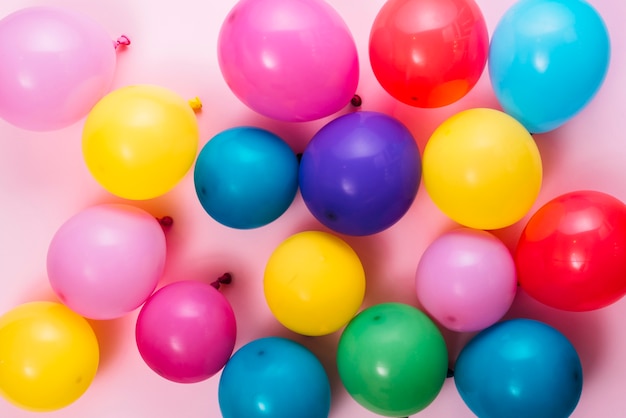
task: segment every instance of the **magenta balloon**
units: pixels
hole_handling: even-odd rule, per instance
[[[222,369],[232,354],[236,340],[236,320],[230,303],[217,289],[206,283],[187,280],[166,285],[151,296],[141,309],[136,324],[136,341],[139,352],[147,365],[162,377],[178,383],[193,383],[208,379]]]
[[[120,317],[139,307],[154,291],[163,273],[166,256],[166,241],[162,227],[154,216],[139,208],[123,204],[102,204],[83,210],[66,221],[55,234],[48,248],[47,269],[50,285],[64,304],[77,313],[90,319],[111,319]]]
[[[219,64],[223,77],[234,94],[245,104],[256,112],[273,119],[294,122],[309,121],[328,116],[340,110],[349,103],[355,93],[359,77],[359,65],[356,45],[349,29],[341,17],[329,4],[322,0],[240,0],[232,9],[222,24],[218,40],[218,54]]]
[[[77,12],[56,7],[30,7],[15,12],[0,20],[0,117],[13,125],[23,129],[35,131],[49,131],[64,128],[76,122],[88,114],[91,109],[109,90],[113,81],[116,62],[114,43],[104,29],[91,19]]]
[[[466,228],[462,228],[445,233],[432,242],[423,253],[418,265],[415,278],[416,290],[419,301],[425,310],[442,325],[450,330],[462,332],[479,331],[495,323],[503,317],[512,304],[517,291],[517,281],[514,260],[508,248],[496,237],[488,232]]]

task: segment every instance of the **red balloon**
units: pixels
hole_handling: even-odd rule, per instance
[[[613,196],[595,191],[577,191],[562,195],[548,202],[532,215],[519,240],[515,255],[519,284],[530,296],[548,306],[567,311],[589,311],[605,307],[622,298],[626,293],[626,205]]]
[[[389,0],[381,8],[372,26],[369,43],[370,60],[374,74],[383,88],[397,100],[416,107],[433,108],[448,105],[462,98],[472,89],[481,76],[486,64],[489,46],[489,36],[483,14],[474,0]]]

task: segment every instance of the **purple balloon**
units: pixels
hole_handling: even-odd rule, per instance
[[[236,320],[230,303],[217,289],[206,283],[187,280],[168,284],[156,292],[146,301],[139,314],[136,325],[136,343],[142,358],[149,367],[164,378],[179,383],[194,383],[208,379],[222,369],[232,354],[236,340]]]
[[[362,236],[374,234],[389,228],[404,216],[415,199],[421,178],[421,159],[417,145],[410,131],[399,121],[385,114],[371,111],[360,111],[338,117],[321,128],[311,139],[302,156],[299,174],[299,183],[303,199],[308,209],[322,224],[336,232],[354,236]]]

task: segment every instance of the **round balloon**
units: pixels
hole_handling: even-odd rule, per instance
[[[253,127],[236,127],[224,131],[211,138],[202,149],[195,163],[194,180],[196,193],[202,206],[211,217],[225,226],[241,229],[257,228],[273,222],[285,212],[294,200],[298,187],[298,159],[287,143],[276,135],[264,129]]]
[[[424,108],[434,108],[451,104],[465,96],[475,85],[483,73],[486,64],[489,46],[489,36],[483,14],[474,0],[391,0],[384,3],[372,25],[369,41],[369,54],[371,66],[379,83],[394,98],[408,105]]]
[[[513,319],[496,324],[482,331],[463,348],[456,362],[454,373],[454,381],[461,397],[474,414],[482,418],[497,418],[501,417],[522,418],[532,417],[541,418],[568,418],[576,407],[582,391],[583,381],[581,362],[575,349],[568,339],[553,327],[537,321],[526,319]]]
[[[469,332],[478,331],[492,325],[501,319],[511,307],[517,291],[517,281],[515,264],[512,254],[502,241],[488,232],[466,228],[462,228],[447,232],[437,238],[429,245],[420,258],[416,273],[416,290],[421,306],[444,327],[457,332]]]
[[[288,339],[277,337],[266,337],[249,342],[236,352],[226,365],[220,377],[218,395],[221,413],[224,418],[263,418],[270,417],[327,418],[330,410],[331,398],[330,384],[324,368],[315,355],[304,346]]]
[[[626,293],[626,206],[616,197],[597,191],[581,190],[562,194],[547,202],[532,215],[519,238],[515,256],[520,285],[530,296],[549,306],[566,311],[590,311],[605,307],[622,298]]]
[[[317,336],[333,333],[349,322],[357,312],[363,302],[365,291],[365,273],[357,253],[345,241],[329,233],[317,231],[304,231],[291,236],[282,242],[272,253],[266,264],[264,275],[264,293],[268,306],[278,321],[287,328],[302,335]]]
[[[218,62],[224,79],[231,90],[244,104],[261,115],[282,121],[299,122],[315,120],[331,115],[349,104],[355,93],[359,78],[359,65],[356,45],[349,29],[339,14],[325,0],[294,1],[290,0],[239,0],[231,10],[221,26],[218,39]]]
[[[97,372],[99,361],[99,345],[94,331],[86,320],[60,303],[39,301],[22,304],[0,316],[0,394],[14,405],[29,411],[44,412],[62,409],[77,401],[89,388]]]
[[[392,226],[406,214],[416,197],[421,177],[421,160],[417,145],[410,131],[398,120],[382,113],[367,111],[360,111],[338,117],[321,128],[313,137],[304,150],[300,164],[299,181],[302,197],[307,207],[317,220],[334,231],[345,235],[360,236],[375,234]]]
[[[84,125],[82,143],[84,159],[89,170],[98,183],[111,193],[122,198],[133,200],[144,200],[158,197],[168,192],[183,178],[195,161],[198,145],[199,130],[196,117],[189,103],[173,92],[162,87],[148,85],[125,86],[112,92],[99,101],[89,114]]]
[[[156,218],[142,209],[127,204],[101,204],[84,209],[66,221],[57,231],[49,244],[47,256],[47,272],[51,287],[62,302],[76,312],[85,317],[99,320],[119,318],[139,307],[152,294],[163,274],[166,257],[166,242],[163,230]]]
[[[64,128],[75,123],[87,115],[92,107],[109,91],[113,81],[116,63],[114,43],[105,30],[94,20],[75,11],[58,7],[38,6],[21,9],[6,16],[0,20],[0,54],[2,61],[0,68],[0,118],[19,128],[34,131],[50,131]]]
[[[610,62],[610,42],[608,30],[602,18],[589,2],[582,0],[520,0],[508,9],[493,32],[488,60],[490,80],[497,98],[505,111],[521,122],[532,133],[542,133],[556,129],[580,112],[593,98],[603,83]]]
[[[337,354],[337,364],[340,378],[346,390],[356,401],[367,409],[383,416],[402,417],[413,415],[430,405],[439,393],[447,376],[448,366],[448,352],[441,332],[428,316],[421,311],[411,306],[399,303],[384,303],[369,307],[357,315],[344,330],[340,338]]]
[[[512,117],[498,110],[483,108],[475,108],[459,112],[445,120],[432,134],[424,149],[423,158],[423,171],[425,188],[437,207],[452,220],[466,227],[477,229],[492,230],[507,227],[522,219],[529,211],[538,197],[542,182],[542,163],[540,154],[534,139],[524,127]]]
[[[210,378],[222,369],[232,354],[236,340],[236,319],[230,303],[216,288],[207,283],[185,280],[166,285],[153,294],[140,310],[136,324],[136,343],[141,357],[150,368],[159,375],[168,380],[179,383],[196,383]]]

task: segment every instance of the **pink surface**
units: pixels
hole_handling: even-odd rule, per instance
[[[270,129],[288,141],[295,151],[301,152],[311,136],[326,120],[299,124],[272,121],[249,110],[228,89],[219,71],[216,46],[219,28],[235,1],[199,1],[171,2],[146,0],[94,2],[77,0],[1,0],[0,17],[26,6],[42,4],[66,6],[95,18],[109,31],[112,40],[125,33],[133,44],[119,53],[114,87],[148,82],[172,89],[184,97],[199,97],[204,105],[199,117],[202,144],[224,129],[242,125],[254,125]],[[98,203],[122,201],[105,192],[88,173],[81,154],[82,121],[64,130],[47,133],[26,132],[0,120],[0,210],[3,226],[0,236],[0,311],[4,312],[26,301],[55,300],[46,276],[46,253],[52,236],[65,221],[85,207]],[[233,273],[233,283],[222,290],[235,311],[238,323],[237,348],[256,338],[271,335],[287,336],[308,346],[321,360],[329,372],[333,393],[332,418],[377,416],[356,404],[341,387],[334,361],[339,333],[307,339],[288,332],[273,318],[264,300],[262,283],[263,271],[271,251],[288,236],[306,229],[324,229],[307,211],[299,195],[286,213],[274,223],[255,230],[233,230],[216,223],[203,210],[196,197],[190,172],[174,190],[157,199],[134,203],[157,216],[171,215],[176,222],[167,235],[169,253],[161,285],[184,279],[212,281],[226,271]],[[623,102],[626,91],[626,29],[623,24],[626,3],[612,0],[591,1],[604,18],[611,33],[613,57],[608,75],[598,95],[584,111],[555,132],[535,136],[543,158],[545,177],[540,195],[532,211],[559,194],[578,189],[595,189],[626,200],[626,152],[622,123],[626,117]],[[220,417],[217,396],[218,375],[202,383],[180,384],[167,381],[152,371],[141,359],[134,341],[135,311],[122,319],[92,322],[101,343],[102,361],[98,375],[85,395],[68,408],[45,416],[75,418]],[[583,393],[573,417],[620,417],[626,409],[623,384],[626,367],[626,339],[623,335],[626,299],[595,312],[571,313],[546,308],[520,291],[507,317],[533,317],[556,327],[571,340],[581,357],[584,373]],[[413,278],[422,251],[440,234],[455,226],[435,207],[422,186],[412,207],[403,219],[387,231],[368,237],[345,237],[363,260],[368,285],[364,306],[393,300],[417,305]],[[431,132],[447,117],[467,107],[498,107],[485,72],[474,90],[461,101],[441,109],[415,109],[393,100],[375,81],[367,56],[369,29],[384,0],[334,0],[330,2],[345,20],[354,35],[360,57],[361,76],[358,90],[365,110],[379,110],[397,117],[411,129],[422,150]],[[450,378],[435,401],[419,417],[472,417]],[[479,0],[490,32],[513,0]],[[445,332],[452,361],[471,334]],[[528,217],[497,234],[512,249]],[[20,418],[37,416],[0,400],[0,417]]]

